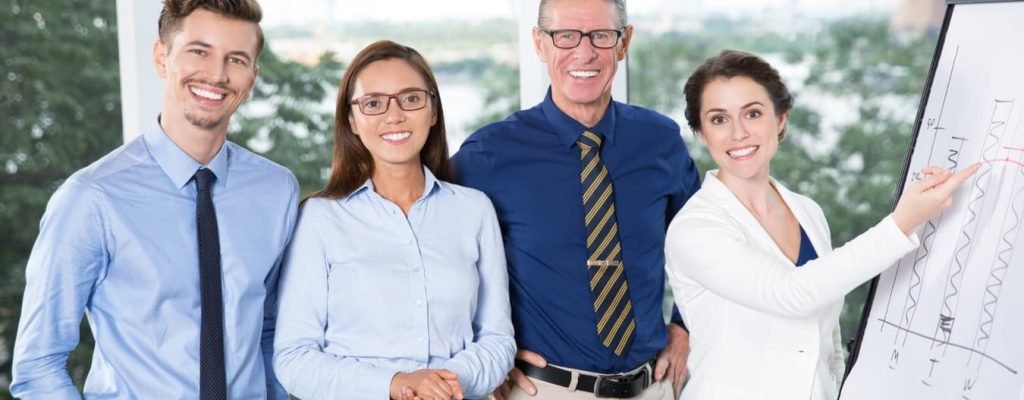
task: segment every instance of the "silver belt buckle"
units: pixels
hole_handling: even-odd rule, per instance
[[[606,378],[600,375],[596,375],[593,390],[593,394],[595,398],[605,398],[607,397],[603,396],[600,390],[602,381]]]
[[[639,395],[650,386],[653,378],[650,368],[645,366],[633,371],[625,373],[606,375],[596,375],[594,384],[593,393],[596,398],[620,398],[625,393],[618,393],[607,396],[601,390],[602,384],[606,381],[621,385],[633,385],[637,379],[641,378],[645,379],[640,384],[639,392],[631,393],[630,399]]]

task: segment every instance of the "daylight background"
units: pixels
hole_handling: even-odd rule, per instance
[[[777,66],[797,97],[788,135],[774,163],[773,175],[792,188],[819,201],[831,224],[834,246],[843,243],[877,222],[890,209],[945,6],[941,0],[730,0],[630,0],[627,11],[636,29],[628,66],[629,102],[667,113],[684,127],[682,87],[687,76],[702,60],[728,47],[758,53]],[[517,8],[514,0],[375,1],[307,0],[298,5],[288,0],[262,0],[268,48],[260,59],[261,73],[254,99],[245,104],[234,119],[230,138],[294,170],[305,194],[323,185],[329,163],[336,86],[348,60],[367,44],[379,39],[391,39],[421,50],[438,75],[452,152],[474,130],[519,108]],[[0,398],[9,398],[10,357],[20,312],[25,267],[48,197],[69,175],[122,144],[121,114],[115,0],[3,0],[0,4]],[[75,382],[81,385],[88,370],[93,345],[87,323],[82,324],[82,344],[71,356],[68,367]],[[845,338],[855,335],[867,291],[862,288],[848,296],[842,320]],[[702,173],[712,164],[704,149],[685,128],[683,134]]]

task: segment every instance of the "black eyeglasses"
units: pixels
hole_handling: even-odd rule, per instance
[[[600,29],[587,32],[571,29],[547,30],[541,29],[541,31],[547,34],[551,37],[554,46],[561,49],[572,49],[577,47],[581,42],[583,37],[586,36],[590,38],[591,44],[594,48],[606,49],[615,47],[623,32],[622,30],[608,29]]]
[[[349,104],[356,105],[363,114],[368,116],[379,115],[387,112],[392,99],[395,99],[400,109],[407,111],[414,111],[424,108],[428,103],[430,98],[434,96],[432,92],[421,89],[410,89],[394,94],[370,94],[352,100]]]

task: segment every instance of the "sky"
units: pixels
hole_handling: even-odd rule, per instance
[[[453,18],[463,19],[512,18],[518,13],[518,7],[536,4],[536,0],[439,0],[433,1],[411,0],[307,0],[297,3],[292,0],[260,0],[264,11],[264,24],[269,27],[293,25],[319,20],[333,15],[335,21],[381,20],[398,21],[414,21]],[[741,16],[781,10],[797,10],[802,14],[828,17],[869,12],[887,12],[895,8],[901,0],[629,0],[626,7],[630,15],[646,15],[668,12],[682,14],[722,14],[730,16]]]

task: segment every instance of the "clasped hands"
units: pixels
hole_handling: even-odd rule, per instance
[[[463,392],[456,374],[446,369],[422,369],[407,373],[399,372],[393,376],[389,390],[391,398],[397,400],[455,400],[463,398]]]

